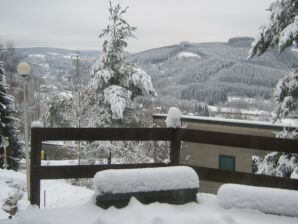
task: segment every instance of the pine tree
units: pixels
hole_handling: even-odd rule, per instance
[[[249,53],[249,59],[256,55],[260,55],[267,51],[269,47],[277,47],[281,53],[285,48],[292,46],[292,44],[298,41],[298,0],[277,0],[272,3],[268,10],[271,12],[269,21],[264,25],[260,28],[260,32],[252,44]]]
[[[122,9],[120,5],[113,6],[110,1],[109,10],[109,24],[98,37],[105,38],[103,45],[103,55],[94,65],[91,72],[91,79],[87,88],[85,101],[88,105],[89,110],[88,113],[90,118],[89,123],[90,126],[110,127],[129,126],[135,125],[140,122],[138,118],[141,112],[138,110],[139,106],[133,100],[138,96],[148,95],[157,96],[152,85],[151,78],[147,73],[128,61],[129,54],[125,49],[127,46],[127,38],[134,37],[133,32],[137,29],[128,24],[124,18],[127,8]]]
[[[266,25],[262,26],[260,32],[257,37],[252,44],[251,48],[249,52],[249,58],[250,58],[256,55],[261,55],[271,47],[277,47],[280,53],[286,48],[294,45],[298,40],[298,0],[277,0],[272,3],[268,10],[271,12],[270,18]],[[274,96],[276,103],[275,113],[274,117],[274,121],[275,121],[288,115],[297,109],[298,91],[298,69],[294,68],[282,79],[278,83],[274,91]]]
[[[8,138],[9,145],[6,150],[7,152],[8,168],[13,169],[18,169],[18,161],[21,156],[21,145],[19,137],[19,133],[16,129],[16,124],[17,120],[14,116],[15,110],[14,97],[8,94],[8,86],[6,81],[4,65],[3,61],[0,61],[0,136],[2,141],[0,151],[0,167],[3,168],[4,163],[3,156],[4,152],[3,143],[3,138]]]
[[[138,127],[143,126],[143,113],[141,105],[135,100],[139,96],[157,96],[153,87],[150,76],[144,71],[137,67],[128,60],[129,54],[126,50],[128,38],[134,37],[135,27],[130,26],[126,21],[124,17],[128,8],[123,8],[118,4],[114,6],[109,2],[109,24],[98,37],[105,39],[103,45],[103,54],[94,65],[91,71],[90,80],[85,93],[84,107],[86,108],[84,117],[86,118],[88,126],[95,127]],[[112,148],[110,143],[104,143],[109,146],[109,151],[107,155],[112,154],[112,160],[116,154],[123,162],[127,162],[148,161],[148,156],[151,152],[150,145],[125,142],[114,143]],[[94,156],[103,143],[100,143],[94,142],[88,145],[88,149],[85,153],[85,157],[89,158]]]
[[[250,49],[248,59],[256,55],[260,55],[267,51],[271,47],[277,47],[280,53],[286,48],[294,45],[298,40],[298,0],[275,0],[268,9],[271,12],[270,19],[265,25],[261,27],[261,31],[252,44]],[[276,103],[274,122],[281,118],[285,117],[292,113],[296,113],[298,104],[298,68],[294,68],[282,79],[278,83],[274,91],[274,96]],[[285,161],[285,158],[290,161],[297,161],[297,153],[271,153],[266,156],[264,160],[260,160],[259,165],[260,169],[256,173],[263,173],[271,175],[284,176],[290,177],[290,174],[296,172],[298,168],[297,164],[292,167],[290,162],[276,162],[271,167],[264,169],[262,163],[269,164],[267,160],[272,157],[270,155],[274,154],[277,159],[275,161]],[[297,133],[295,132],[285,130],[276,137],[287,138],[297,138]]]

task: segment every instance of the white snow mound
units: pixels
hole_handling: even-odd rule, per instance
[[[180,128],[181,126],[181,112],[178,108],[174,107],[171,107],[168,112],[167,119],[166,117],[165,123],[166,121],[166,126],[169,128]]]
[[[224,208],[228,209],[232,208],[247,209],[251,209],[258,210],[264,213],[292,216],[298,216],[298,191],[261,187],[250,186],[233,184],[224,184],[219,188],[216,199],[219,204]]]
[[[192,168],[184,166],[177,166],[173,167],[145,168],[139,169],[135,169],[107,170],[101,171],[96,174],[94,178],[94,187],[96,195],[101,195],[109,193],[113,193],[144,192],[152,191],[173,190],[196,188],[200,187],[199,186],[199,179],[196,173]]]

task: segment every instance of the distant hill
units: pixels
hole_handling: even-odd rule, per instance
[[[41,47],[37,47],[35,48],[17,48],[16,51],[17,55],[20,60],[25,61],[31,64],[32,70],[32,74],[37,77],[42,78],[48,83],[54,84],[62,89],[70,74],[73,69],[74,65],[73,61],[75,54],[75,50],[71,50],[55,48]],[[96,58],[99,57],[100,53],[99,51],[85,50],[80,50],[79,52],[83,67],[82,70],[89,70],[90,66],[92,66]]]
[[[225,43],[220,42],[204,43],[192,43],[185,41],[180,44],[153,49],[148,50],[138,53],[132,55],[130,60],[146,71],[152,78],[153,83],[158,93],[161,105],[184,100],[189,102],[193,100],[210,104],[215,104],[226,101],[228,96],[240,96],[265,99],[272,98],[273,89],[279,79],[283,77],[287,71],[297,64],[298,55],[297,51],[287,50],[279,55],[276,50],[271,50],[262,56],[247,60],[248,50],[253,39],[249,37],[236,37],[229,40]],[[73,61],[74,51],[64,49],[50,48],[18,48],[16,50],[19,58],[32,64],[33,74],[62,89],[63,89],[73,68]],[[80,51],[80,57],[85,67],[83,70],[87,74],[90,68],[101,53],[98,51]]]
[[[226,100],[228,96],[238,96],[255,97],[269,99],[272,97],[273,87],[277,84],[278,80],[284,76],[288,70],[298,62],[298,55],[295,51],[287,50],[280,55],[276,50],[271,50],[262,56],[247,60],[248,52],[251,43],[254,39],[247,37],[237,37],[231,39],[225,43],[216,42],[212,43],[197,43],[181,42],[181,44],[149,50],[132,55],[131,60],[150,74],[152,78],[154,86],[161,98],[168,97],[179,99],[204,101],[210,104],[215,104]]]

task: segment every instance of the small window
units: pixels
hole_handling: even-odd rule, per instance
[[[220,155],[219,156],[219,168],[220,170],[235,171],[235,158],[234,156]]]

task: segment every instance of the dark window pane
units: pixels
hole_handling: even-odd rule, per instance
[[[231,156],[221,155],[219,155],[219,169],[223,170],[234,171],[235,169],[235,157]]]

